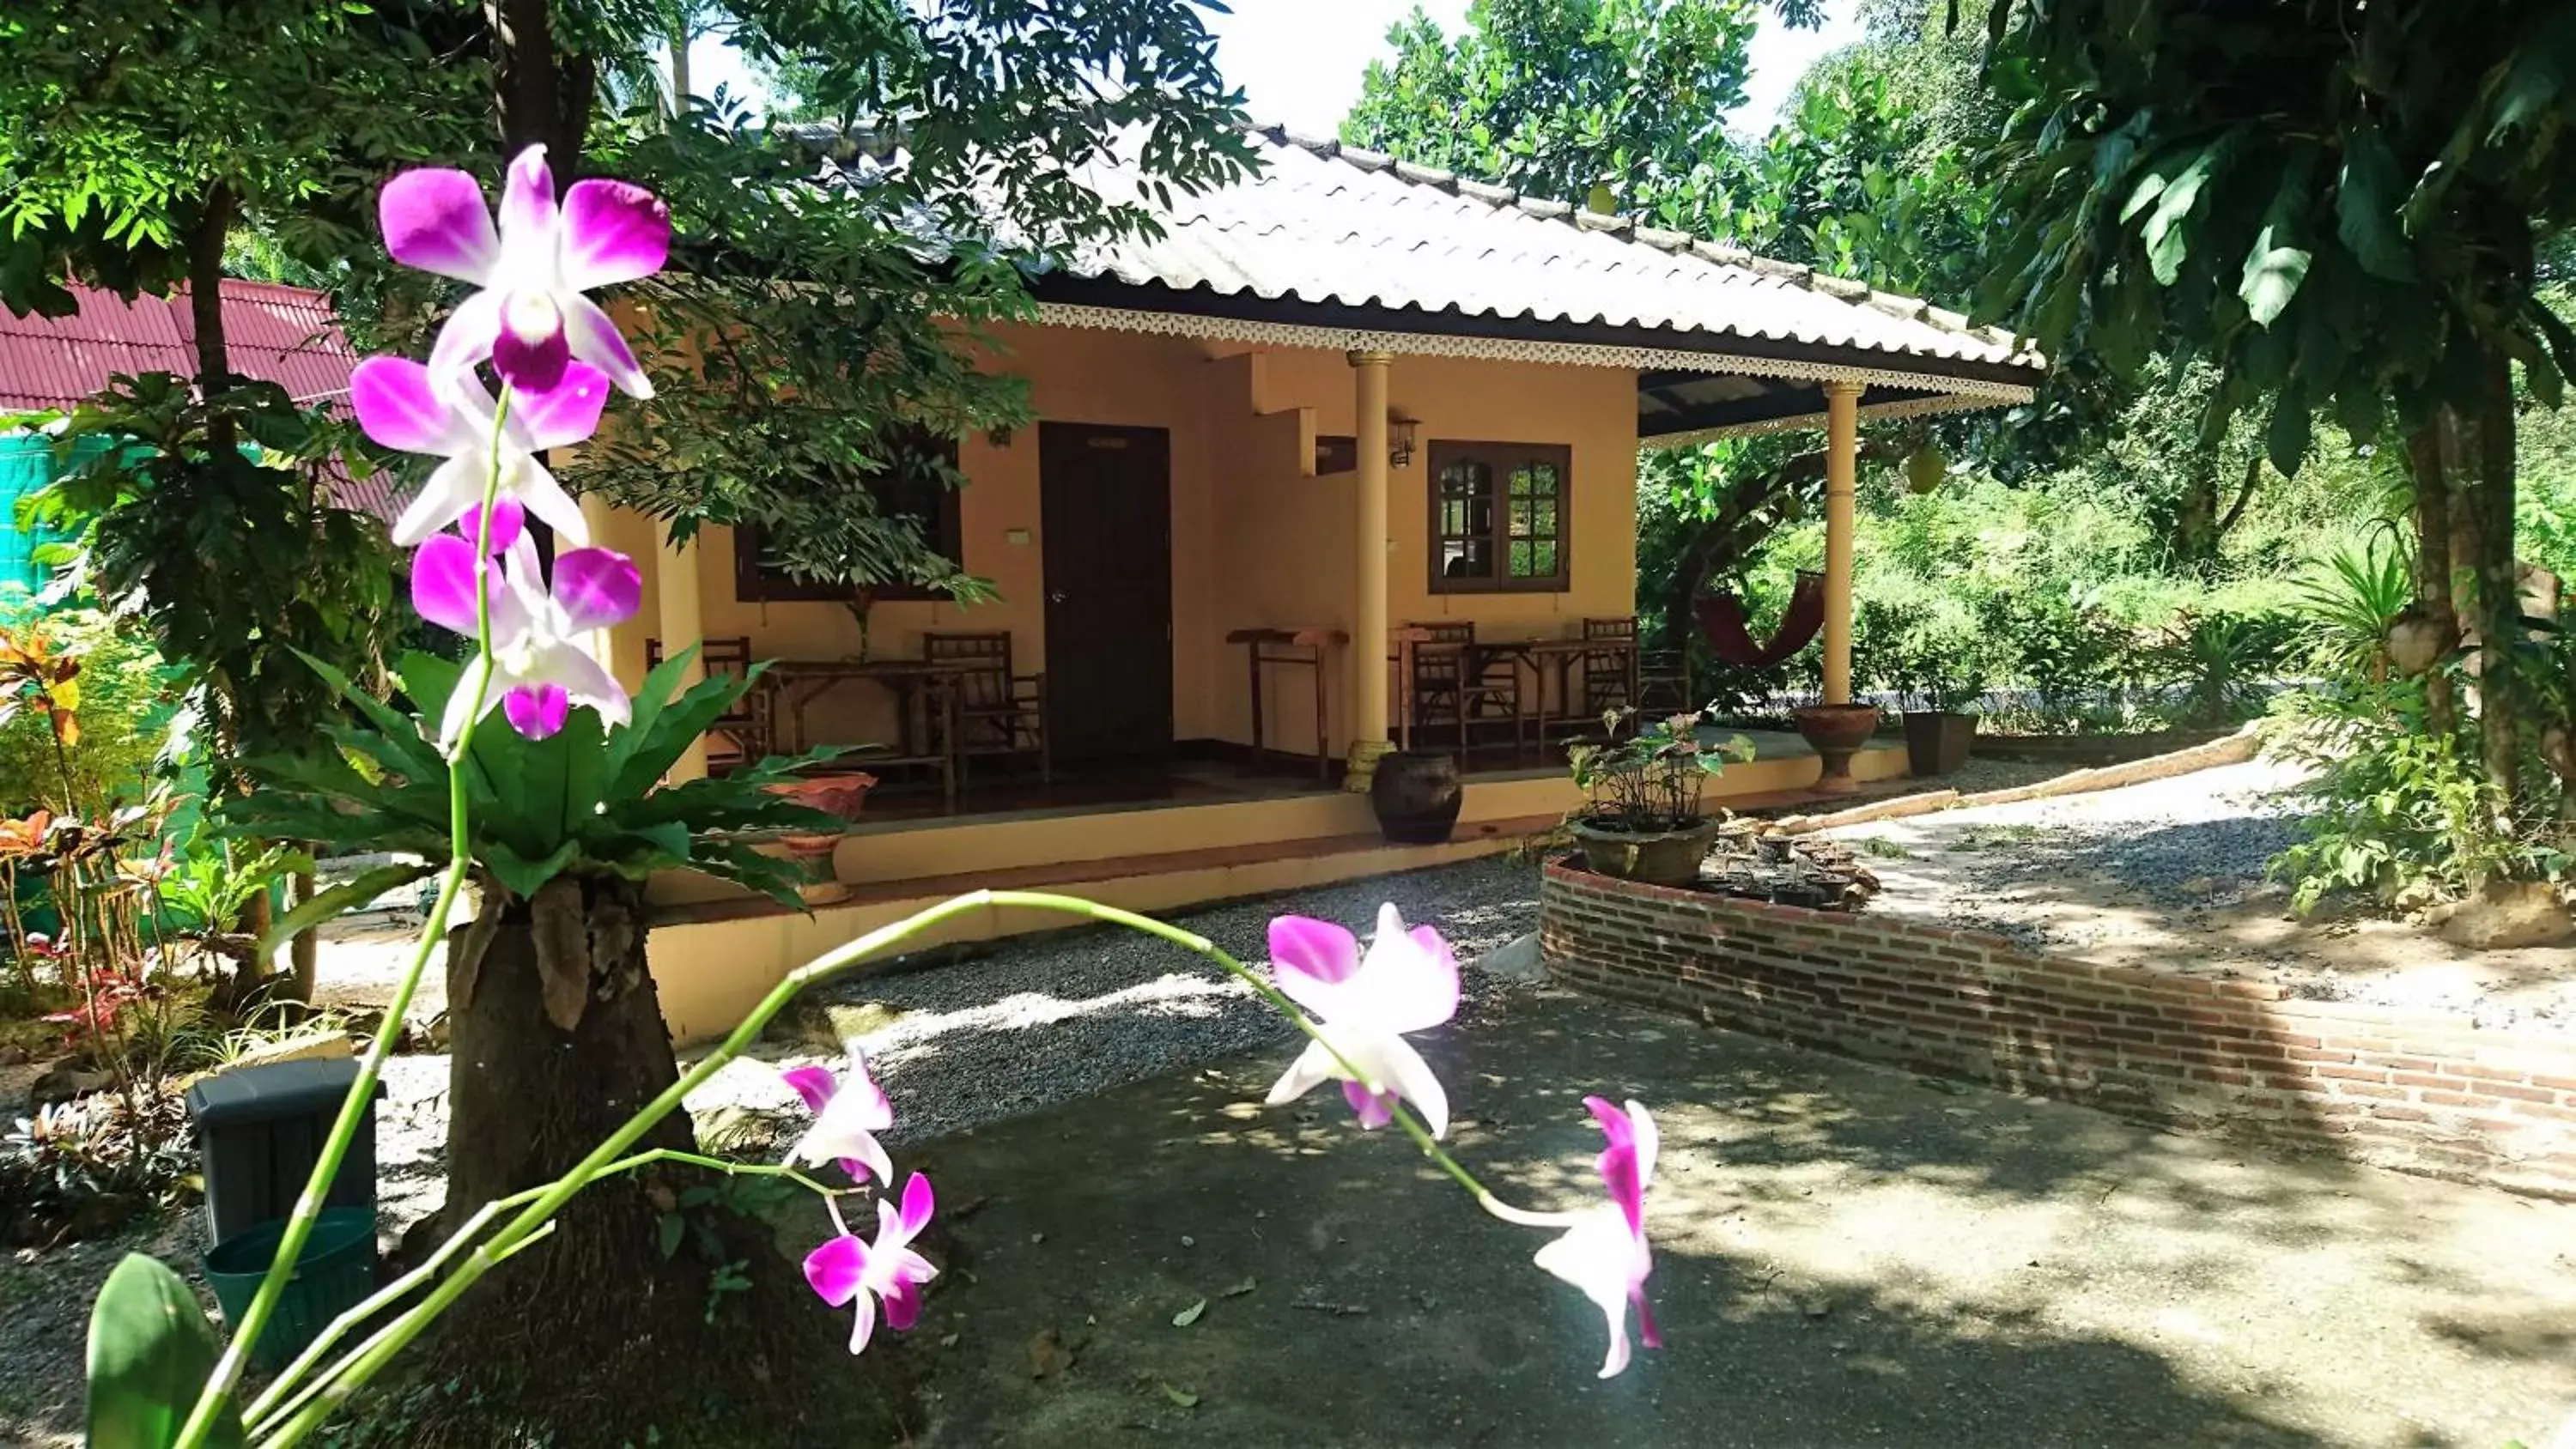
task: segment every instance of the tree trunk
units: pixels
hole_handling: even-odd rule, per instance
[[[2442,662],[2459,641],[2459,621],[2452,594],[2451,489],[2445,469],[2440,424],[2431,422],[2410,432],[2405,439],[2419,544],[2414,569],[2416,622],[2430,634],[2429,651],[2435,663],[2424,675],[2427,692],[2428,722],[2437,738],[2450,740],[2457,731],[2457,709],[2451,674]]]
[[[482,1403],[419,1443],[503,1443],[503,1429],[543,1426],[549,1442],[572,1445],[644,1443],[651,1425],[669,1442],[698,1442],[674,1428],[726,1398],[736,1414],[762,1391],[753,1383],[797,1360],[798,1397],[806,1397],[812,1363],[846,1376],[845,1323],[819,1308],[760,1224],[727,1216],[713,1224],[727,1252],[712,1262],[695,1246],[664,1255],[659,1225],[694,1170],[635,1173],[594,1184],[566,1205],[551,1236],[496,1271],[445,1318],[427,1367],[433,1375],[471,1367]],[[567,915],[541,928],[536,910],[485,881],[485,909],[499,914],[479,961],[467,962],[472,926],[450,935],[451,1114],[447,1147],[449,1225],[489,1201],[556,1179],[678,1077],[676,1059],[645,959],[645,902],[636,883],[586,878],[551,885]],[[558,1025],[567,1005],[560,964],[551,1005],[538,937],[562,943],[567,923],[581,954],[579,1020],[569,1031]],[[676,1111],[648,1132],[635,1149],[696,1147],[688,1115]],[[752,1286],[716,1299],[709,1285],[719,1262],[739,1262]],[[727,1443],[801,1442],[745,1436]],[[814,1239],[825,1230],[817,1207]]]
[[[2519,778],[2526,693],[2514,672],[2514,653],[2521,631],[2520,585],[2515,552],[2515,422],[2510,363],[2500,351],[2488,350],[2482,359],[2480,401],[2458,496],[2466,503],[2467,539],[2453,538],[2455,554],[2465,541],[2474,577],[2479,653],[2481,752],[2486,779],[2506,807],[2520,804]]]
[[[2218,464],[2213,450],[2205,449],[2192,460],[2185,473],[2173,515],[2173,553],[2177,564],[2184,570],[2195,574],[2205,572],[2216,560],[2219,550]]]
[[[578,173],[596,84],[596,61],[588,55],[559,53],[550,24],[549,0],[493,0],[487,9],[499,41],[496,76],[505,151],[512,158],[529,145],[542,144],[548,147],[548,161],[559,189],[568,186]]]
[[[295,1000],[308,1006],[314,1002],[318,988],[318,930],[307,929],[295,936],[290,947],[291,975],[291,994]],[[299,869],[288,876],[289,907],[299,906],[313,899],[316,892],[315,872],[309,869]]]
[[[188,242],[188,283],[197,387],[201,397],[210,397],[226,388],[231,380],[227,339],[222,307],[223,255],[237,203],[229,188],[218,182],[209,189]],[[234,430],[230,416],[218,413],[209,416],[206,447],[217,456],[234,445]]]

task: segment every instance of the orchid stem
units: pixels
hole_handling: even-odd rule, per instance
[[[478,517],[477,562],[477,662],[473,674],[473,702],[449,757],[450,861],[412,957],[397,984],[315,1166],[288,1219],[274,1258],[174,1443],[174,1449],[203,1449],[294,1273],[330,1187],[366,1114],[370,1112],[384,1063],[390,1058],[427,963],[445,937],[448,920],[471,868],[469,797],[464,766],[485,701],[491,674],[490,590],[483,573],[489,566],[491,521],[502,474],[502,427],[510,410],[510,391],[504,388],[495,413],[490,461]]]
[[[730,1173],[785,1177],[831,1198],[840,1194],[793,1170],[735,1163],[675,1149],[653,1149],[629,1156],[626,1150],[758,1039],[770,1021],[802,992],[953,918],[978,910],[1020,908],[1079,916],[1153,935],[1208,959],[1244,983],[1329,1054],[1354,1079],[1366,1079],[1304,1012],[1268,981],[1205,937],[1136,913],[1073,897],[1033,892],[983,890],[960,895],[861,936],[791,972],[771,988],[720,1043],[555,1181],[505,1201],[526,1204],[415,1305],[342,1359],[301,1395],[294,1416],[261,1442],[262,1449],[288,1449],[314,1430],[480,1278],[521,1248],[583,1187],[604,1176],[658,1161],[677,1161]],[[1559,1226],[1573,1221],[1570,1215],[1532,1213],[1501,1202],[1445,1150],[1400,1100],[1391,1115],[1429,1161],[1469,1193],[1483,1210],[1506,1221],[1533,1226]]]

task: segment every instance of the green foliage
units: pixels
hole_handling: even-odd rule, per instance
[[[2262,713],[2282,666],[2295,625],[2285,615],[2186,610],[2151,647],[2148,658],[2150,681],[2160,687],[2158,703],[2175,724],[2193,727],[2227,726]]]
[[[86,1443],[93,1449],[164,1449],[177,1442],[202,1385],[211,1377],[222,1342],[190,1287],[172,1269],[143,1254],[127,1254],[112,1272],[93,1307],[88,1336]],[[212,1449],[239,1449],[248,1442],[237,1412],[226,1408],[204,1441]]]
[[[161,655],[177,665],[213,736],[208,760],[221,778],[240,755],[301,747],[335,708],[331,693],[293,656],[300,650],[365,678],[378,673],[377,643],[393,613],[393,554],[380,521],[333,505],[329,479],[336,469],[370,470],[373,456],[348,421],[296,406],[274,383],[245,384],[199,400],[175,376],[155,374],[121,381],[75,409],[56,445],[69,466],[39,502],[52,519],[79,523],[89,585],[99,596],[148,627]],[[122,445],[94,452],[80,446],[87,437],[117,440]],[[216,436],[245,439],[244,446],[217,446]]]
[[[189,273],[190,250],[208,231],[218,247],[235,221],[259,227],[286,258],[321,267],[373,240],[373,188],[394,165],[473,145],[475,100],[488,92],[488,74],[470,54],[437,53],[420,28],[427,0],[382,0],[372,7],[339,0],[229,0],[222,4],[170,4],[163,0],[14,0],[0,16],[0,305],[61,316],[74,306],[61,281],[79,278],[124,294],[164,294]]]
[[[2293,907],[2303,913],[2339,895],[2386,905],[2417,889],[2463,898],[2493,879],[2564,875],[2569,859],[2548,841],[2542,821],[2519,815],[2477,768],[2475,740],[2436,732],[2425,709],[2422,681],[2401,681],[2288,694],[2278,704],[2273,751],[2313,772],[2297,793],[2310,812],[2303,840],[2275,859],[2273,871],[2293,884]]]
[[[605,731],[595,711],[576,710],[563,730],[543,741],[528,741],[507,728],[478,729],[466,765],[473,863],[522,900],[559,874],[592,873],[640,881],[657,871],[686,867],[742,883],[786,904],[796,904],[797,875],[788,862],[755,851],[757,840],[780,831],[839,832],[841,822],[765,788],[792,780],[799,761],[774,759],[724,775],[664,786],[661,779],[692,742],[753,686],[758,676],[709,678],[673,699],[689,650],[650,673],[634,699],[632,723]],[[261,757],[247,766],[260,788],[223,806],[219,823],[229,833],[419,855],[435,870],[450,860],[449,771],[434,734],[461,672],[452,661],[414,653],[401,660],[399,675],[410,713],[373,698],[325,664],[312,666],[364,719],[364,724],[335,724],[327,732],[334,752]]]
[[[192,1189],[198,1163],[184,1100],[174,1085],[155,1084],[132,1093],[102,1092],[50,1106],[16,1122],[0,1139],[0,1243],[41,1248],[105,1234],[145,1210],[175,1202]]]
[[[2414,588],[2407,561],[2391,530],[2371,535],[2364,544],[2339,549],[2296,585],[2291,605],[2311,669],[2328,679],[2382,682],[2389,676],[2388,633],[2413,598]]]
[[[0,635],[40,634],[53,653],[80,661],[78,738],[57,760],[53,730],[44,714],[25,712],[0,724],[0,815],[21,816],[41,807],[59,813],[87,810],[93,803],[124,804],[138,802],[173,751],[174,677],[133,619],[84,606],[42,612],[0,601]],[[67,789],[58,765],[68,766],[73,779]]]
[[[2167,342],[2213,360],[2223,379],[2209,415],[2213,428],[2243,407],[2266,406],[2270,460],[2285,474],[2299,467],[2314,411],[2329,408],[2358,443],[2376,440],[2390,395],[2414,421],[2445,400],[2475,411],[2489,401],[2488,358],[2509,355],[2528,371],[2535,396],[2553,401],[2576,342],[2535,294],[2537,237],[2576,216],[2576,179],[2559,146],[2576,72],[2576,12],[2547,0],[2363,6],[2330,0],[2178,11],[2117,0],[2005,3],[1988,17],[2004,64],[1996,75],[2019,106],[2006,142],[2012,243],[1994,258],[1981,310],[2009,320],[2053,349],[2075,340],[2112,357],[2136,358]]]
[[[1369,63],[1359,98],[1340,129],[1345,142],[1577,205],[1603,200],[1602,210],[1656,212],[1706,190],[1726,149],[1723,114],[1743,103],[1749,48],[1761,8],[1756,0],[1477,0],[1454,41],[1418,9],[1388,32],[1397,58]]]

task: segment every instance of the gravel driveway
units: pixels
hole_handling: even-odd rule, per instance
[[[2480,953],[2451,947],[2430,931],[2404,921],[2323,915],[2305,922],[2289,915],[2287,888],[2265,875],[2271,859],[2299,838],[2302,821],[2295,770],[2259,760],[2100,792],[1869,823],[1829,832],[1857,849],[1885,887],[1869,909],[1986,930],[2056,954],[2165,971],[2275,981],[2296,996],[2457,1013],[2476,1026],[2576,1030],[2576,952],[2563,947]]]

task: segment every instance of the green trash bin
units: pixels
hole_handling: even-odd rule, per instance
[[[365,1300],[375,1289],[376,1247],[373,1209],[329,1207],[319,1215],[300,1255],[299,1263],[252,1355],[252,1363],[271,1370],[281,1368],[313,1341],[336,1317]],[[204,1258],[205,1275],[229,1325],[238,1325],[256,1294],[282,1239],[286,1224],[282,1219],[265,1223],[215,1245]]]

